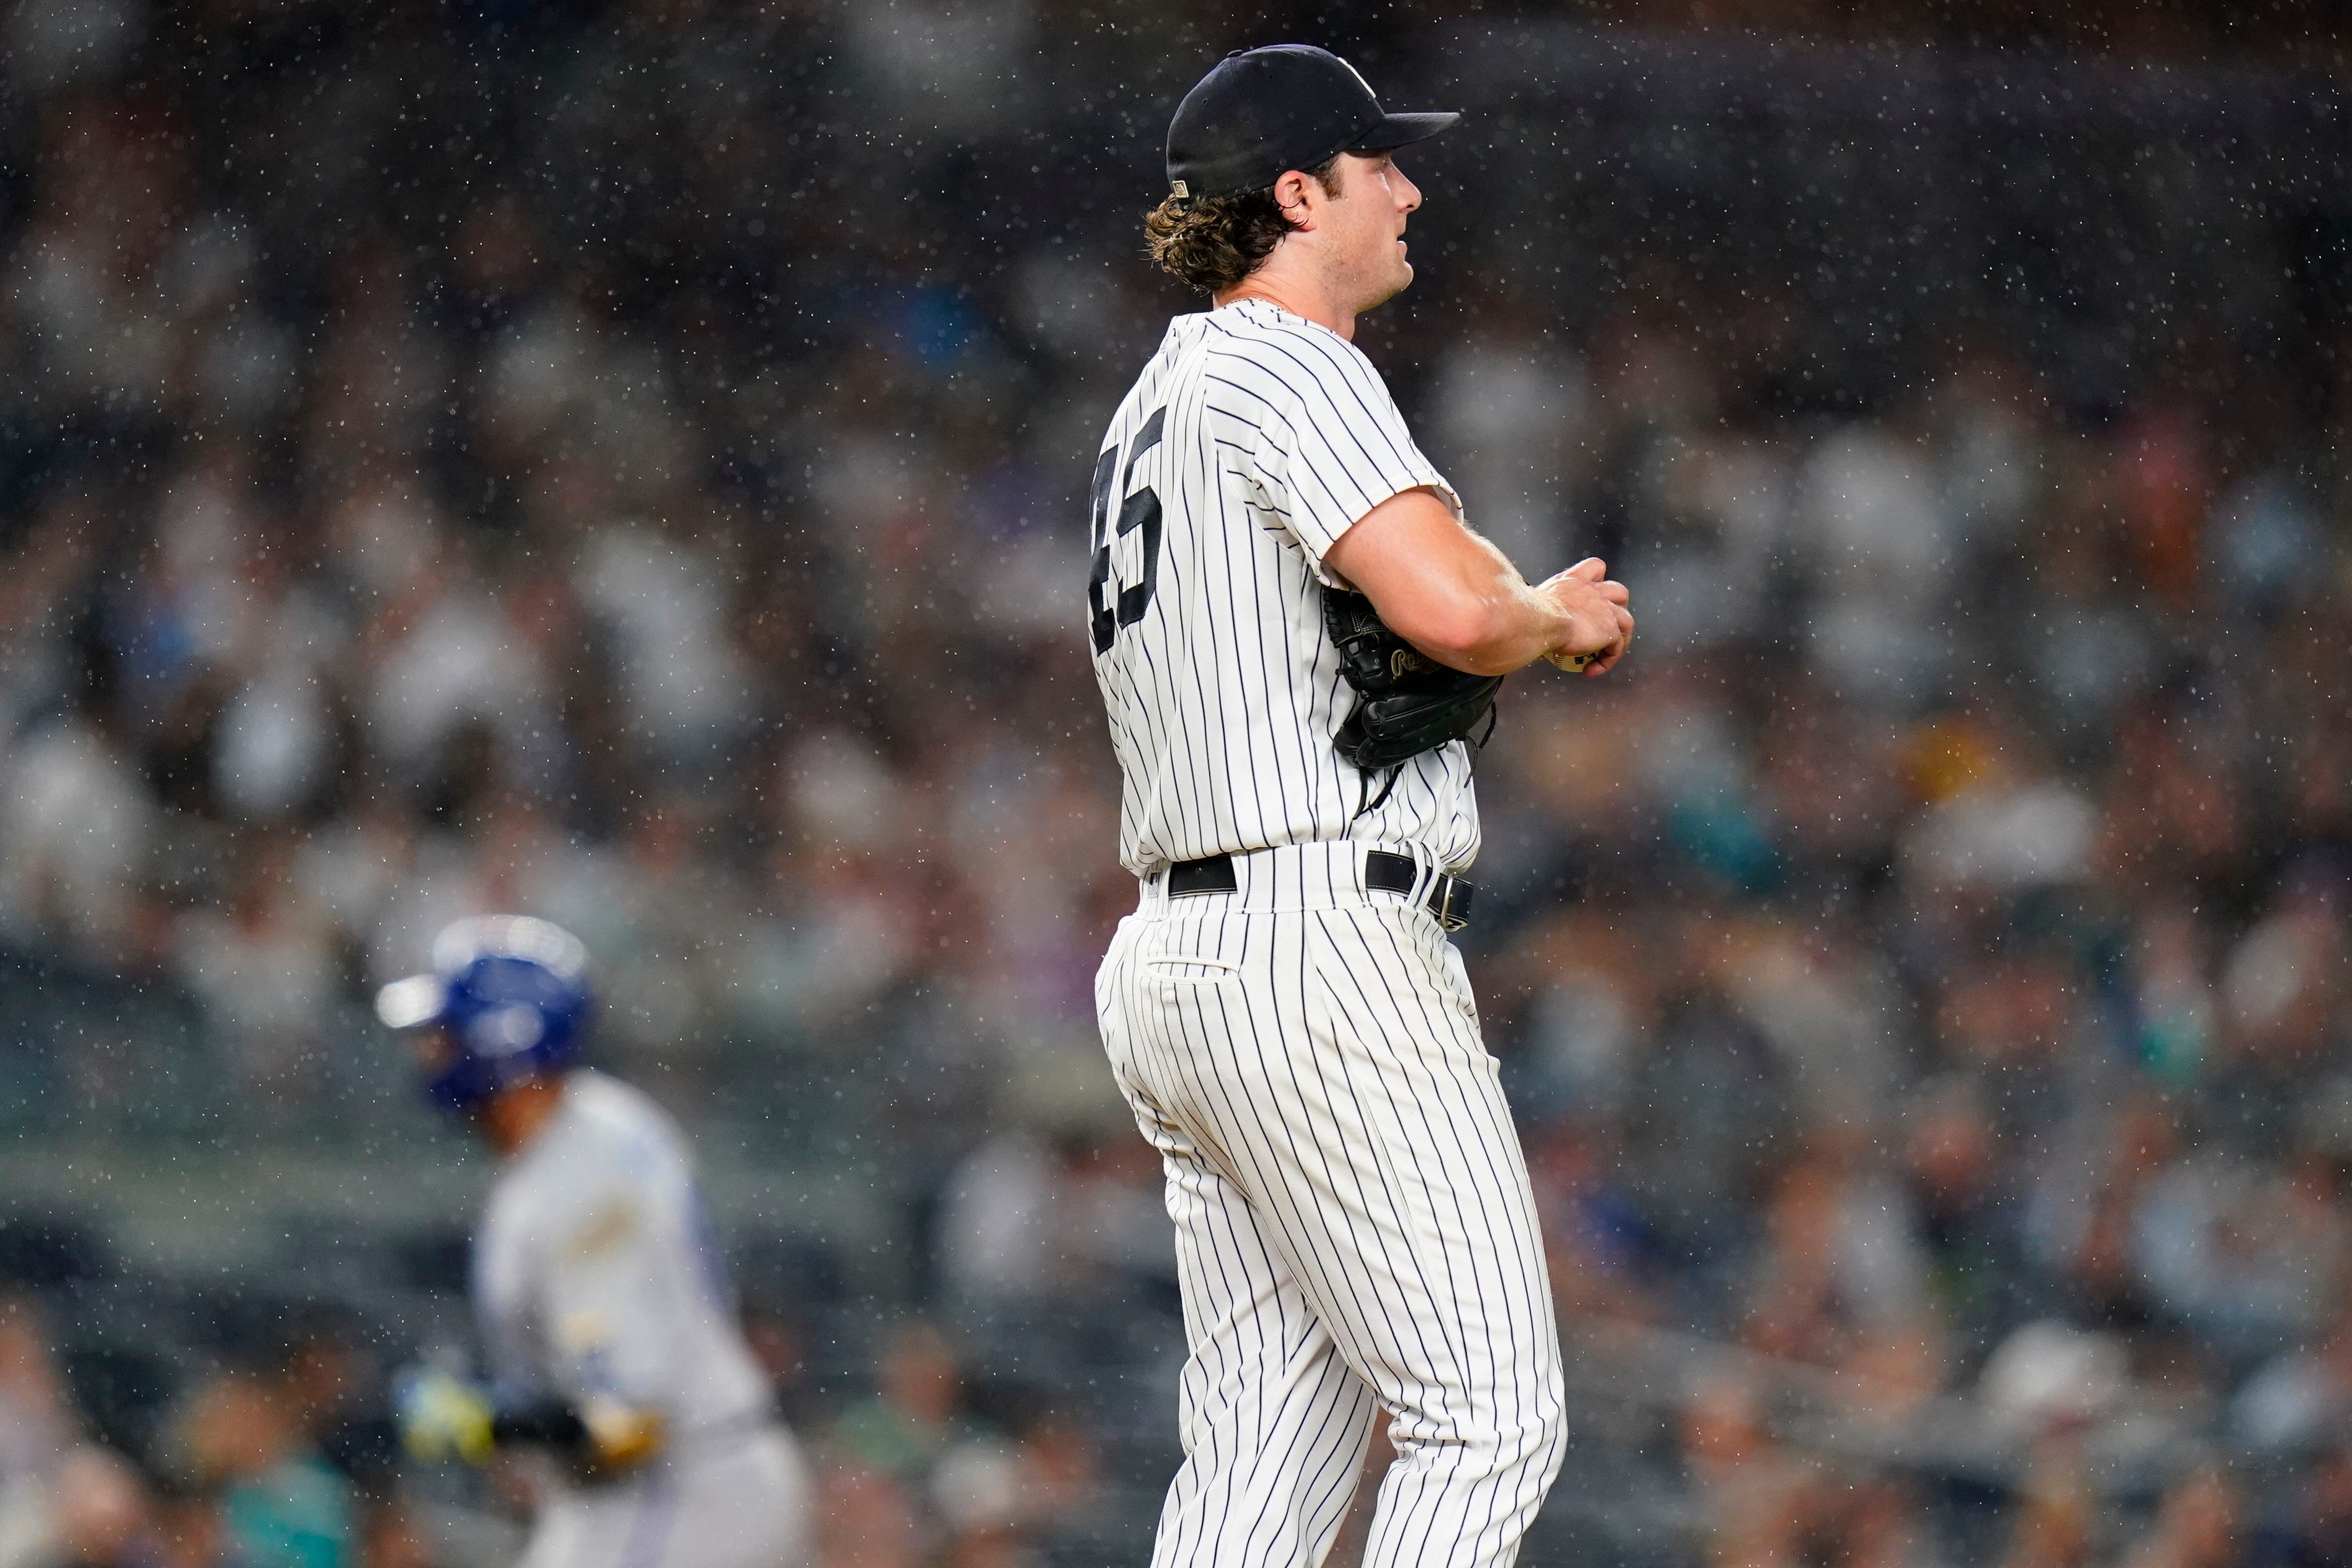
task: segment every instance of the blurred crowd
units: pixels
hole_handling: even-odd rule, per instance
[[[1087,33],[1024,3],[613,12],[482,4],[366,26],[318,11],[76,1],[10,15],[0,331],[0,946],[65,972],[193,997],[253,1139],[331,1113],[359,1004],[457,915],[528,909],[578,932],[599,966],[599,1055],[719,1137],[738,1117],[845,1118],[906,1176],[903,1294],[990,1322],[1113,1296],[1165,1312],[1173,1261],[1149,1152],[1122,1123],[1092,1035],[1091,970],[1134,890],[1114,861],[1114,772],[1079,628],[1083,482],[1107,413],[1181,298],[1136,256],[1157,130],[1060,85],[1076,72],[1160,101],[1205,47],[1181,16]],[[1688,1334],[1714,1347],[1581,1436],[1572,1469],[1614,1445],[1664,1473],[1687,1528],[1656,1562],[2210,1568],[2352,1563],[2352,377],[2344,312],[2280,302],[2257,342],[2236,317],[2166,321],[2122,396],[2089,408],[2044,378],[2039,342],[1947,302],[1884,396],[1825,394],[1804,308],[1785,290],[1646,257],[1601,298],[1563,298],[1462,221],[1366,341],[1479,526],[1536,577],[1598,550],[1633,587],[1640,639],[1610,679],[1515,678],[1479,768],[1481,923],[1463,938],[1528,1145],[1571,1355],[1597,1379]],[[137,1457],[85,1437],[48,1356],[56,1328],[29,1296],[0,1312],[0,1563],[367,1568],[443,1561],[366,1427],[357,1351],[328,1332],[225,1351]],[[1105,1509],[1097,1434],[1058,1406],[974,1396],[991,1348],[915,1323],[804,1414],[827,1463],[827,1568],[1078,1562],[1066,1527]],[[70,1040],[10,1039],[0,1071],[30,1072]]]
[[[472,1496],[406,1484],[384,1405],[383,1361],[357,1320],[283,1301],[216,1325],[210,1364],[175,1382],[140,1420],[141,1398],[100,1398],[95,1416],[78,1408],[50,1313],[33,1293],[0,1298],[0,1563],[13,1568],[459,1568],[511,1563],[521,1542],[511,1517],[530,1506],[550,1474],[527,1455],[499,1460]],[[965,1568],[1103,1560],[1105,1492],[1097,1445],[1060,1404],[1015,1380],[971,1377],[948,1335],[919,1318],[903,1322],[876,1341],[871,1385],[840,1399],[815,1402],[795,1319],[754,1307],[746,1326],[786,1411],[826,1438],[819,1548],[828,1568],[929,1563]]]
[[[392,1461],[386,1422],[362,1410],[363,1359],[340,1325],[296,1312],[274,1324],[224,1324],[217,1367],[189,1382],[166,1425],[137,1461],[99,1437],[72,1400],[49,1315],[30,1294],[0,1298],[0,1561],[12,1566],[104,1564],[120,1568],[420,1568],[431,1562],[385,1484]]]

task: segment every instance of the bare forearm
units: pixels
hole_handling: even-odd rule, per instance
[[[1457,582],[1431,585],[1433,591],[1408,601],[1403,612],[1409,625],[1401,625],[1375,601],[1394,630],[1428,656],[1452,668],[1479,674],[1508,674],[1537,660],[1559,644],[1570,631],[1570,615],[1557,600],[1528,584],[1507,559],[1487,541],[1475,537],[1482,559],[1467,563]]]
[[[1622,584],[1603,581],[1603,563],[1590,559],[1540,584],[1530,585],[1493,544],[1465,528],[1433,492],[1420,488],[1396,495],[1366,515],[1328,549],[1326,569],[1369,597],[1388,628],[1428,656],[1452,668],[1484,675],[1509,674],[1547,654],[1600,655],[1591,668],[1603,671],[1621,654],[1633,627]]]

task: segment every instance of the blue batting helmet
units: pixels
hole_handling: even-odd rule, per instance
[[[593,1004],[585,977],[586,950],[576,937],[548,922],[527,916],[494,915],[458,920],[438,934],[432,947],[432,972],[395,981],[381,989],[375,1005],[380,1020],[394,1030],[437,1028],[449,1047],[448,1058],[435,1067],[425,1087],[433,1103],[452,1112],[471,1109],[511,1083],[563,1070],[577,1061]]]

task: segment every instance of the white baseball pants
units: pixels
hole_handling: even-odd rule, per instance
[[[1390,1409],[1395,1459],[1381,1487],[1365,1568],[1477,1568],[1512,1563],[1566,1446],[1559,1343],[1528,1176],[1458,956],[1421,901],[1428,868],[1411,895],[1364,889],[1361,844],[1323,842],[1234,857],[1238,892],[1170,898],[1165,872],[1146,882],[1141,906],[1123,922],[1097,977],[1097,1010],[1112,1067],[1144,1134],[1161,1152],[1177,1242],[1189,1356],[1180,1387],[1183,1462],[1163,1506],[1153,1568],[1314,1568],[1328,1550],[1354,1489],[1377,1404]]]
[[[796,1442],[781,1427],[750,1433],[652,1464],[646,1471],[605,1486],[561,1489],[543,1500],[520,1568],[811,1568],[815,1560],[810,1479]]]

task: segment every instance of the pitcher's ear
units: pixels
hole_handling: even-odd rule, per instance
[[[1277,207],[1294,227],[1312,227],[1312,209],[1308,198],[1308,190],[1316,184],[1312,177],[1299,171],[1291,170],[1278,177],[1272,189],[1272,194]]]

